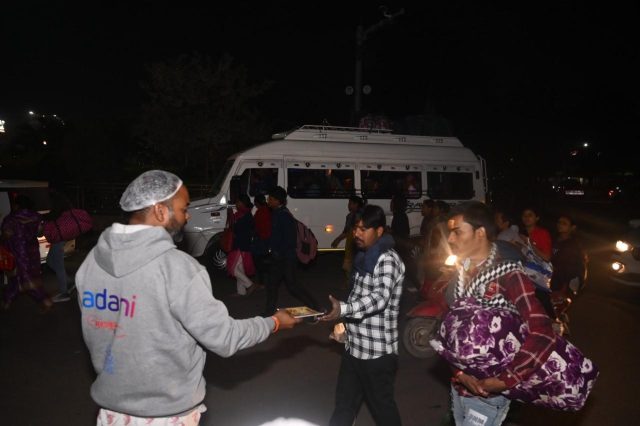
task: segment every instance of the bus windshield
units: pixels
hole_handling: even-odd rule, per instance
[[[220,193],[222,186],[227,175],[231,169],[234,163],[234,160],[227,160],[223,166],[220,170],[213,183],[208,195],[210,197],[216,196]]]

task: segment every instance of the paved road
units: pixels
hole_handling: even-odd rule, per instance
[[[206,403],[209,409],[202,421],[203,425],[255,426],[280,416],[302,418],[320,425],[326,424],[333,406],[334,389],[340,357],[340,345],[328,339],[329,324],[301,324],[297,329],[279,333],[257,347],[243,351],[228,359],[223,359],[211,354],[207,360],[205,375],[208,384]],[[57,304],[53,313],[38,316],[38,307],[26,296],[21,296],[9,311],[0,314],[0,390],[0,425],[94,425],[97,408],[88,396],[93,373],[80,331],[79,310],[76,303]],[[640,370],[637,365],[640,354],[637,338],[639,334],[640,290],[612,283],[602,274],[608,247],[593,241],[591,246],[594,265],[591,283],[572,308],[572,341],[600,366],[601,376],[585,409],[577,414],[559,413],[527,406],[516,407],[510,417],[512,424],[527,425],[624,425],[636,423],[640,410],[635,398],[635,384],[640,383]],[[448,367],[439,359],[415,360],[401,350],[396,395],[404,425],[442,425],[448,409]],[[344,297],[339,254],[322,255],[313,267],[299,272],[299,278],[317,297],[325,298],[328,293]],[[257,292],[247,298],[232,298],[233,282],[222,274],[214,273],[214,293],[226,303],[233,316],[240,318],[253,316],[263,309],[264,292]],[[374,424],[364,407],[355,425],[368,426]],[[407,293],[402,302],[403,312],[415,303],[415,295]],[[280,301],[282,306],[298,304],[283,289]],[[69,270],[74,270],[82,259],[83,250],[68,261]],[[47,287],[54,290],[53,274],[46,270]]]

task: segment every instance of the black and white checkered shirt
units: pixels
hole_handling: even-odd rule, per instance
[[[399,307],[405,271],[405,266],[395,250],[391,249],[380,255],[372,274],[361,274],[356,271],[353,276],[353,287],[346,303],[340,302],[341,315],[345,320],[347,335],[346,349],[351,356],[364,360],[377,358],[387,354],[398,354],[398,323]]]

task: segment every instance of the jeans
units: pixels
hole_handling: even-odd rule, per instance
[[[467,397],[459,395],[453,386],[451,387],[452,405],[452,410],[456,426],[498,426],[502,424],[506,417],[509,410],[510,400],[505,397],[500,395],[493,397],[486,398],[478,397]]]
[[[61,241],[51,245],[46,260],[47,265],[55,272],[60,293],[67,293],[67,276],[64,263],[64,248],[65,242]]]
[[[363,400],[367,405],[376,425],[385,426],[401,425],[401,420],[394,396],[394,382],[396,374],[398,357],[394,354],[389,354],[375,359],[365,360],[358,359],[345,352],[342,357],[338,378],[334,411],[329,422],[330,426],[352,426]]]

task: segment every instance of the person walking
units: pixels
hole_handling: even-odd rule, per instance
[[[457,275],[447,288],[447,300],[452,312],[459,306],[470,303],[479,303],[489,318],[496,310],[503,309],[518,313],[529,334],[516,349],[513,357],[495,377],[479,379],[472,374],[452,365],[453,371],[451,395],[453,415],[456,425],[471,425],[476,424],[501,425],[509,410],[510,400],[499,394],[524,380],[541,367],[555,347],[555,337],[550,320],[535,295],[535,286],[524,272],[519,263],[503,259],[495,243],[496,229],[494,214],[488,206],[480,202],[467,202],[457,207],[448,222],[450,231],[448,241],[452,251],[459,259]],[[469,333],[465,345],[483,341],[486,328],[478,326]],[[446,315],[442,323],[448,336],[458,331],[445,328],[458,326],[459,322],[448,320]]]
[[[346,283],[345,288],[348,288],[353,265],[354,241],[353,236],[353,232],[355,224],[355,216],[364,206],[365,202],[360,196],[351,196],[348,203],[348,213],[345,220],[345,225],[341,234],[334,239],[331,245],[332,248],[337,248],[341,241],[345,239],[345,247],[342,268],[345,273]]]
[[[528,243],[532,247],[534,252],[543,260],[547,262],[551,261],[552,251],[552,242],[551,235],[547,229],[539,225],[540,217],[538,213],[538,209],[528,205],[522,212],[521,218],[526,235],[521,235],[521,242],[516,241],[516,245],[522,248],[526,254]],[[537,297],[542,304],[547,314],[552,319],[557,320],[556,310],[554,309],[551,295],[548,291],[548,288],[542,288],[536,287],[536,293]],[[556,326],[559,323],[555,322]]]
[[[256,209],[254,214],[255,230],[254,240],[252,246],[252,253],[256,269],[257,284],[261,286],[265,286],[269,276],[268,251],[269,239],[271,235],[271,211],[267,204],[265,197],[261,194],[257,194],[254,198],[254,202]]]
[[[407,204],[407,200],[403,194],[395,194],[390,201],[390,209],[393,215],[390,230],[397,244],[400,244],[400,240],[404,246],[410,235],[410,228],[408,216],[406,213]]]
[[[549,261],[551,259],[552,251],[552,240],[549,232],[546,228],[539,226],[540,217],[536,208],[529,206],[522,210],[521,219],[525,229],[528,238],[536,251],[545,261]]]
[[[58,241],[51,244],[47,255],[46,262],[47,266],[55,273],[58,286],[58,293],[52,299],[54,303],[65,302],[70,301],[70,293],[76,287],[73,285],[69,286],[70,282],[66,271],[64,257],[64,248],[67,241]],[[55,221],[59,219],[63,213],[72,209],[72,205],[69,199],[63,193],[54,190],[50,192],[51,210],[49,214],[45,217],[45,221]]]
[[[295,273],[297,258],[296,251],[297,233],[295,219],[286,207],[287,193],[284,188],[277,186],[268,191],[268,203],[272,213],[271,219],[272,225],[271,237],[269,241],[270,259],[270,273],[267,285],[266,306],[262,316],[271,316],[276,310],[280,282],[284,281],[286,287],[290,294],[299,300],[306,306],[315,310],[320,310],[320,306],[314,298],[303,286],[296,282]]]
[[[390,202],[390,209],[393,215],[390,228],[390,232],[395,242],[395,249],[400,256],[406,268],[405,280],[405,284],[411,284],[403,287],[409,291],[414,292],[420,289],[421,283],[417,271],[417,262],[412,256],[413,247],[410,238],[410,226],[408,216],[406,212],[407,206],[407,198],[401,193],[396,193],[392,198]]]
[[[20,292],[26,292],[41,305],[41,313],[46,313],[52,308],[53,302],[44,289],[42,280],[38,237],[40,233],[41,223],[41,215],[34,210],[31,199],[23,195],[18,195],[13,202],[12,212],[4,218],[1,225],[1,237],[5,245],[15,258],[16,268],[16,273],[8,278],[8,284],[3,293],[2,309],[7,310]]]
[[[233,243],[232,250],[227,256],[227,271],[229,275],[236,278],[237,295],[242,296],[250,295],[257,287],[249,277],[255,274],[255,268],[253,258],[251,252],[251,245],[255,230],[255,226],[254,219],[251,213],[253,206],[249,198],[246,194],[240,194],[236,202],[236,212],[234,213],[233,230]]]
[[[584,285],[587,275],[588,256],[576,236],[576,223],[569,214],[563,214],[558,217],[556,226],[557,236],[553,249],[551,260],[553,270],[550,282],[551,292],[551,300],[559,327],[562,333],[569,334],[567,311],[572,302],[572,298]]]
[[[214,298],[208,272],[194,258],[176,248],[174,241],[178,239],[188,219],[189,192],[177,175],[161,170],[152,170],[141,174],[128,185],[120,200],[121,209],[129,214],[128,224],[115,223],[101,234],[97,244],[84,260],[76,275],[83,335],[97,376],[91,387],[91,396],[100,407],[97,420],[97,426],[117,424],[171,424],[196,425],[206,408],[203,404],[206,385],[203,372],[207,350],[224,357],[231,356],[239,350],[258,344],[280,329],[292,328],[299,321],[283,310],[267,318],[233,319],[222,302]]]
[[[421,213],[422,217],[420,229],[421,238],[423,239],[423,247],[429,235],[429,223],[434,216],[433,213],[435,205],[435,201],[431,199],[425,199],[421,205]]]
[[[497,229],[498,234],[496,239],[500,241],[506,241],[510,243],[517,244],[523,244],[520,236],[519,227],[512,223],[511,216],[506,210],[500,209],[494,209],[494,218]]]
[[[333,321],[344,318],[346,326],[346,343],[338,375],[335,399],[335,407],[329,423],[332,426],[352,426],[362,402],[366,403],[377,425],[387,426],[400,425],[401,419],[394,397],[394,383],[398,362],[398,319],[405,269],[403,262],[395,250],[393,238],[385,232],[386,222],[384,211],[378,206],[368,204],[356,218],[354,239],[359,250],[355,256],[351,290],[346,303],[329,296],[332,308],[330,312],[319,318],[324,321]]]
[[[558,217],[556,226],[557,232],[557,237],[553,249],[551,261],[553,265],[553,272],[551,280],[551,288],[553,292],[557,292],[558,296],[569,297],[577,292],[584,284],[587,274],[588,255],[580,243],[576,234],[577,227],[572,217],[567,214],[563,214]]]

